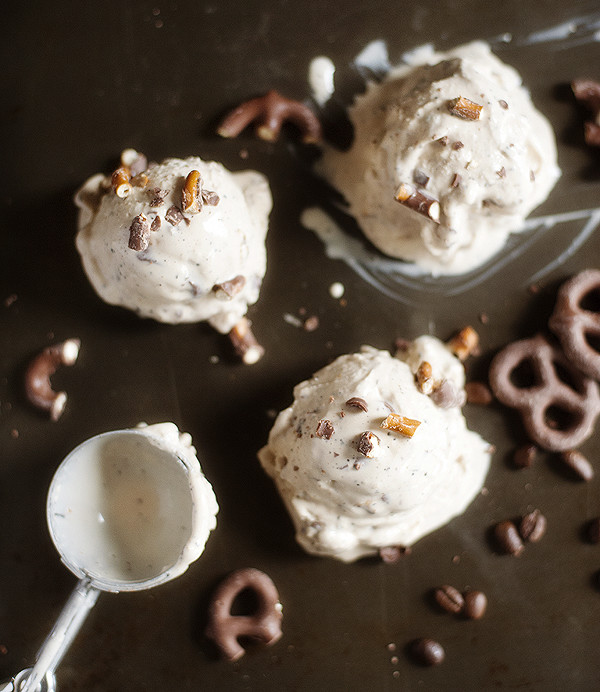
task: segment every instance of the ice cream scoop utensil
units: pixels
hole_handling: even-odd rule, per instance
[[[206,501],[206,487],[193,482],[201,473],[195,456],[186,456],[171,448],[158,436],[147,434],[152,427],[109,432],[90,438],[70,453],[57,469],[48,492],[47,515],[49,531],[62,560],[79,580],[50,633],[38,652],[34,666],[21,672],[1,688],[0,692],[52,692],[56,690],[55,671],[102,591],[116,592],[148,589],[178,576],[201,554],[208,533],[196,516],[199,505]]]

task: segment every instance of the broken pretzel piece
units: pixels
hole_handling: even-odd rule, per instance
[[[263,347],[257,341],[251,329],[251,323],[245,316],[229,331],[229,337],[235,351],[245,364],[250,365],[257,363],[262,357],[265,351]]]
[[[270,90],[267,94],[244,102],[228,114],[222,122],[217,131],[219,135],[225,138],[233,138],[237,136],[251,123],[257,121],[256,133],[259,138],[268,141],[277,141],[283,124],[288,121],[297,126],[301,133],[303,142],[307,144],[315,144],[320,142],[322,138],[322,131],[320,121],[308,106],[299,101],[287,98],[274,90]]]
[[[49,411],[51,421],[57,421],[63,412],[67,399],[67,394],[63,392],[55,392],[52,388],[50,378],[56,371],[60,365],[73,365],[78,358],[81,340],[73,338],[46,348],[39,353],[30,363],[25,374],[25,390],[28,400],[35,406],[43,410]]]
[[[380,425],[381,429],[388,429],[401,434],[407,437],[412,437],[421,423],[420,421],[408,418],[399,414],[391,413],[384,419]]]
[[[483,108],[482,106],[464,97],[460,96],[449,103],[449,110],[451,114],[464,119],[471,120],[478,120],[480,119]]]
[[[199,213],[204,205],[215,206],[220,202],[219,196],[215,192],[203,189],[201,175],[198,170],[192,170],[187,176],[182,191],[182,211],[188,213]]]
[[[467,357],[476,353],[479,346],[479,337],[476,331],[470,326],[464,328],[449,341],[447,345],[457,358],[462,361],[466,360]]]
[[[423,192],[418,190],[412,185],[408,183],[401,183],[395,194],[395,199],[404,206],[422,215],[427,217],[436,223],[440,222],[440,205],[438,201]]]

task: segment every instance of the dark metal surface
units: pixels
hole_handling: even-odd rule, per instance
[[[391,566],[370,559],[350,566],[305,555],[293,540],[291,525],[270,482],[261,471],[254,453],[264,444],[271,422],[268,412],[289,405],[293,385],[336,356],[368,343],[389,349],[398,335],[410,338],[429,331],[445,339],[465,324],[474,324],[481,335],[483,355],[471,364],[471,376],[482,377],[493,353],[510,340],[545,328],[559,282],[578,269],[600,263],[600,245],[596,237],[544,278],[535,297],[527,291],[532,266],[544,265],[578,233],[577,224],[561,225],[487,282],[453,297],[425,294],[415,306],[385,297],[341,262],[328,259],[319,240],[299,224],[300,210],[327,195],[288,132],[277,145],[260,142],[248,132],[232,142],[214,136],[215,124],[227,109],[272,87],[300,100],[310,97],[306,71],[313,56],[328,55],[335,61],[339,88],[346,94],[360,81],[350,62],[371,39],[385,39],[393,62],[406,50],[430,41],[440,48],[511,32],[514,40],[499,55],[520,69],[535,101],[556,128],[563,176],[540,214],[598,207],[600,161],[581,142],[582,117],[564,86],[576,76],[600,77],[598,41],[531,43],[521,41],[531,33],[597,12],[597,2],[397,2],[173,1],[133,2],[29,2],[4,9],[0,40],[3,69],[0,298],[0,680],[30,663],[76,580],[60,563],[45,526],[45,495],[55,467],[73,447],[93,434],[138,423],[171,420],[191,434],[220,504],[218,525],[202,558],[175,582],[145,593],[103,596],[56,675],[62,691],[225,690],[592,690],[600,682],[600,594],[590,583],[600,564],[600,546],[587,545],[580,533],[585,521],[600,514],[599,478],[586,485],[564,477],[547,455],[526,471],[512,470],[509,456],[522,435],[517,419],[498,407],[466,409],[470,425],[498,447],[486,489],[462,517],[418,543],[410,556]],[[268,243],[268,269],[260,301],[249,313],[267,354],[257,366],[244,367],[231,355],[227,341],[204,325],[162,326],[100,302],[85,278],[74,245],[76,217],[71,196],[90,174],[111,169],[122,148],[132,146],[154,159],[195,154],[219,160],[232,169],[255,168],[270,176],[274,200]],[[218,659],[203,634],[207,601],[214,586],[229,570],[249,566],[265,570],[277,584],[284,608],[284,636],[273,648],[254,648],[235,665]],[[44,345],[77,336],[83,343],[77,364],[56,374],[55,384],[69,393],[68,409],[58,423],[51,423],[23,400],[23,369]],[[487,537],[490,525],[538,507],[548,516],[548,534],[519,558],[496,555]],[[490,602],[484,619],[471,623],[442,613],[430,602],[429,589],[444,583],[484,590]],[[418,636],[432,636],[446,647],[446,661],[434,670],[415,667],[404,654],[405,643]],[[283,321],[284,312],[297,315],[300,308],[320,317],[320,328],[310,334]],[[345,307],[327,293],[333,280],[346,285]],[[595,463],[599,450],[597,434],[582,449]]]

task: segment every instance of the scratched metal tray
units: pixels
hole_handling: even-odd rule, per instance
[[[598,593],[591,581],[600,567],[600,550],[581,539],[584,522],[600,514],[599,478],[584,484],[563,475],[553,459],[543,455],[527,470],[511,469],[511,452],[523,437],[517,418],[498,407],[466,407],[469,424],[497,447],[486,489],[462,517],[417,543],[411,554],[393,565],[369,559],[349,566],[308,556],[294,543],[292,527],[271,483],[261,472],[254,453],[265,442],[274,412],[290,404],[292,386],[334,357],[367,343],[390,349],[395,338],[430,332],[444,338],[468,323],[478,328],[483,353],[469,365],[469,377],[483,378],[491,356],[508,341],[544,330],[560,281],[577,270],[600,263],[600,240],[596,233],[600,159],[582,144],[583,113],[574,103],[567,84],[578,75],[598,78],[598,2],[544,3],[462,1],[302,3],[168,0],[156,5],[135,0],[125,3],[14,3],[3,14],[1,47],[4,82],[1,117],[3,144],[0,278],[0,680],[30,663],[76,581],[54,551],[45,524],[45,495],[56,465],[74,446],[94,434],[143,422],[173,421],[191,434],[220,504],[218,525],[201,559],[178,580],[144,593],[103,595],[57,673],[62,691],[225,690],[493,690],[591,690],[600,680]],[[310,99],[308,68],[314,56],[329,56],[336,66],[335,107],[339,113],[365,81],[354,59],[372,41],[383,40],[392,64],[406,51],[430,41],[441,50],[477,38],[489,40],[500,57],[520,70],[535,102],[555,126],[563,175],[526,236],[502,255],[501,263],[471,277],[439,282],[417,281],[374,260],[371,248],[341,259],[330,259],[321,240],[299,222],[308,205],[334,209],[330,191],[310,173],[313,154],[299,147],[292,128],[275,145],[259,141],[249,131],[230,142],[213,134],[221,116],[240,101],[274,88],[293,98]],[[99,301],[84,276],[74,245],[76,217],[71,196],[91,173],[110,170],[124,147],[134,147],[154,159],[197,154],[237,170],[252,167],[269,175],[275,200],[268,241],[268,269],[260,301],[249,313],[267,355],[252,368],[237,362],[226,339],[204,325],[161,326]],[[284,609],[283,638],[271,648],[254,647],[235,664],[220,660],[203,635],[210,592],[227,572],[247,565],[265,570],[277,584]],[[82,339],[78,364],[56,374],[55,384],[70,393],[61,421],[52,423],[23,400],[23,372],[30,358],[45,345],[70,337]],[[489,540],[490,526],[538,506],[548,517],[548,534],[517,559],[496,554]],[[483,589],[490,601],[481,621],[465,621],[440,612],[431,603],[430,590],[441,583]],[[404,645],[417,636],[432,636],[446,647],[446,662],[428,670],[407,659]],[[295,326],[301,315],[318,315],[319,327],[311,333]],[[334,211],[343,232],[362,243],[351,220]],[[600,452],[597,434],[582,449],[595,463]],[[345,285],[344,301],[330,297],[329,286],[336,281]],[[527,290],[532,280],[540,286],[536,295]]]

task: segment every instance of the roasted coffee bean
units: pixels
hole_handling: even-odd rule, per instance
[[[419,638],[410,643],[410,652],[413,659],[418,663],[425,666],[439,665],[445,660],[445,652],[440,643],[430,638]]]
[[[538,449],[535,445],[528,443],[516,449],[513,458],[514,466],[518,468],[529,468],[533,463],[537,455]]]
[[[519,532],[523,540],[531,542],[536,542],[540,540],[546,532],[547,522],[546,517],[541,513],[539,509],[536,509],[522,517],[519,527]]]
[[[457,614],[462,611],[465,603],[463,596],[457,589],[449,585],[444,585],[434,589],[434,597],[438,605],[447,612]]]
[[[463,612],[465,616],[470,619],[480,619],[485,614],[487,607],[487,603],[488,603],[486,595],[481,591],[477,590],[471,590],[464,593],[464,607]]]
[[[600,516],[588,522],[586,529],[586,535],[590,543],[596,544],[600,543]]]
[[[563,461],[575,474],[579,479],[588,482],[592,480],[594,476],[594,470],[590,462],[582,453],[577,450],[570,450],[562,453],[561,457]]]
[[[506,520],[497,524],[494,529],[494,534],[499,547],[503,552],[514,556],[518,556],[523,552],[524,548],[523,542],[515,525],[512,521]]]

